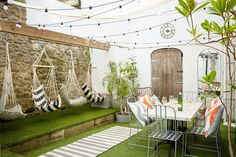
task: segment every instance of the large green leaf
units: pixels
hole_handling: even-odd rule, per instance
[[[212,27],[212,31],[214,31],[214,33],[218,34],[222,34],[223,32],[223,28],[219,26],[220,25],[215,22],[213,20],[211,23]]]
[[[214,70],[210,72],[209,75],[209,83],[211,83],[215,80],[216,76],[216,70],[215,72]]]
[[[197,4],[195,0],[186,0],[187,4],[189,8],[189,11],[192,12],[193,12],[196,7]]]
[[[189,10],[189,8],[187,4],[182,0],[178,0],[181,7],[182,6],[185,10]]]
[[[217,11],[219,13],[221,13],[220,4],[219,0],[215,1],[216,0],[211,0],[211,4],[213,9]]]
[[[221,16],[220,12],[216,9],[213,7],[209,7],[208,9],[210,10],[210,14],[217,15],[217,16]]]
[[[205,83],[209,85],[209,84],[213,84],[212,83],[215,79],[216,75],[216,71],[212,70],[214,71],[212,71],[208,74],[202,77],[203,81],[202,79],[201,82]]]
[[[181,14],[186,17],[188,16],[188,13],[186,11],[179,9],[181,8],[175,7],[176,10]]]
[[[212,31],[211,30],[211,23],[207,20],[206,20],[202,23],[201,24],[202,28],[208,32]]]
[[[197,7],[194,11],[195,12],[205,7],[210,3],[208,2],[206,2]]]
[[[218,0],[220,4],[221,15],[222,14],[226,11],[226,0]]]
[[[228,0],[227,5],[227,10],[225,11],[228,11],[232,9],[236,6],[236,0]]]

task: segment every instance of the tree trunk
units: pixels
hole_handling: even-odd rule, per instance
[[[228,135],[227,133],[228,138],[229,148],[229,152],[231,157],[234,157],[234,154],[232,146],[231,135],[231,118],[232,114],[231,116],[232,112],[231,110],[232,108],[232,101],[233,91],[232,86],[230,88],[230,103],[228,113]],[[227,46],[226,49],[228,56],[227,55],[228,61],[229,74],[230,84],[232,85],[233,83],[231,71],[231,60],[228,48]]]

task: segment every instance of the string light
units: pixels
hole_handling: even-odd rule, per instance
[[[107,13],[117,9],[118,8],[120,8],[120,6],[123,6],[122,7],[127,5],[135,1],[136,0],[131,0],[123,4],[118,6],[118,7],[116,7],[103,11],[98,13],[91,16],[89,16],[85,18],[76,19],[76,20],[65,21],[62,23],[66,24],[80,21],[87,19],[91,19],[89,18],[104,14],[105,13]],[[52,26],[60,24],[61,23],[48,23],[44,25],[51,26]],[[28,24],[31,25],[38,25],[36,24]]]
[[[133,18],[128,18],[129,23],[131,20],[133,21],[145,18],[147,18],[152,16],[156,16],[158,14],[154,13],[156,14],[151,14],[137,17]],[[115,20],[104,22],[100,22],[100,24],[104,25],[108,24],[112,24],[117,23],[125,22],[128,20],[124,19],[125,20],[121,19],[123,20]],[[90,26],[95,26],[98,24],[96,23],[88,23],[86,24],[77,24],[73,25],[73,27],[77,27]],[[49,26],[52,27],[60,27],[57,25],[51,25],[53,26]],[[175,13],[177,13],[173,11],[175,10],[171,10],[171,15],[172,14]],[[87,19],[90,19],[90,16],[88,16]],[[66,27],[68,27],[68,25],[63,26]],[[36,25],[34,24],[28,24],[31,25]],[[170,12],[170,11],[166,11],[166,12]],[[166,15],[170,15],[170,14],[166,14]]]
[[[77,8],[44,8],[29,7],[25,5],[26,6],[24,6],[17,4],[15,6],[22,7],[30,9],[41,10],[45,10],[45,12],[49,12],[51,9],[51,11],[60,10],[77,10]],[[89,5],[91,6],[81,8],[79,9],[91,9],[92,6],[92,8],[100,7],[116,3],[124,1],[125,0],[117,0],[112,2],[100,4],[95,6]],[[168,13],[176,13],[176,10],[169,10],[167,11],[155,13],[158,15],[162,15]],[[70,23],[86,19],[90,19],[91,18],[89,15],[88,17],[75,20],[70,21],[66,21],[63,23]],[[116,9],[117,9],[117,7],[116,7],[100,13],[93,15],[92,17],[103,14],[104,13],[108,13],[106,12],[112,11]],[[108,24],[113,23],[127,21],[125,20],[118,20],[116,21],[105,22],[103,23],[99,22],[102,24]],[[55,25],[57,25],[61,23],[52,23],[48,24],[44,24],[51,27],[59,27]],[[97,25],[95,24],[83,24],[81,25],[73,25],[73,27],[84,26],[88,26]],[[120,8],[120,6],[122,7],[136,0],[133,0],[121,5],[120,4],[118,8]],[[140,19],[145,17],[139,17],[137,18],[133,18],[132,20]],[[39,24],[28,24],[31,25],[37,26]],[[199,3],[200,4],[204,3],[206,1]],[[148,16],[152,16],[154,15],[150,15]],[[64,27],[68,27],[70,26],[66,26]],[[50,13],[54,14],[52,12]],[[59,15],[62,16],[64,15]],[[204,9],[206,9],[205,7]],[[148,17],[147,15],[146,17]]]
[[[61,11],[66,10],[64,11],[69,10],[81,10],[90,9],[90,10],[94,8],[104,7],[105,6],[117,3],[124,1],[126,0],[117,0],[115,1],[114,1],[106,3],[99,4],[94,6],[90,5],[91,6],[82,7],[78,9],[79,8],[73,8],[75,7],[71,8],[49,8],[46,10],[51,11],[59,11],[59,10]],[[41,10],[45,10],[45,8],[36,7],[32,7],[26,6],[24,7],[28,9]]]
[[[23,27],[20,25],[22,24],[18,22],[17,24],[16,22],[16,27],[19,28]]]
[[[169,23],[182,19],[186,17],[182,16],[176,19],[165,22],[157,25],[151,26],[141,29],[129,32],[126,32],[114,34],[109,34],[105,36],[108,37],[122,36],[126,35],[135,34],[138,36],[139,36],[139,33],[144,31],[151,30],[154,28],[160,27],[161,26],[165,23]],[[91,36],[94,38],[101,38],[105,35],[101,36]]]
[[[4,4],[3,8],[6,12],[8,9],[8,2],[5,2],[5,6]]]

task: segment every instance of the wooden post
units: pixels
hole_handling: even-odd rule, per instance
[[[51,31],[47,30],[38,29],[34,27],[29,26],[25,24],[23,24],[22,23],[21,28],[16,27],[16,23],[5,20],[0,20],[0,32],[5,32],[27,36],[34,38],[40,39],[57,42],[62,43],[72,44],[75,45],[89,47],[104,50],[108,51],[109,49],[109,48],[108,44],[100,42],[88,40],[87,39],[76,36],[73,36],[56,32]]]

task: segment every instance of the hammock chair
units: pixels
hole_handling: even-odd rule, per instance
[[[20,104],[19,106],[14,90],[12,77],[10,60],[8,48],[8,43],[6,43],[6,62],[7,66],[5,68],[5,72],[4,76],[3,85],[1,96],[0,105],[0,119],[7,120],[13,120],[21,118],[23,118],[27,115],[22,112],[22,109]]]
[[[55,67],[52,63],[46,52],[45,47],[43,50],[36,60],[33,64],[32,66],[33,70],[33,77],[32,92],[32,96],[34,101],[34,105],[37,109],[42,111],[45,112],[51,112],[57,110],[61,107],[61,98],[59,94],[58,93],[56,80],[55,71]],[[49,72],[46,79],[46,83],[45,87],[41,84],[37,74],[37,68],[41,68],[48,68],[49,70]],[[45,55],[45,61],[50,64],[48,65],[39,65],[39,64],[42,59],[43,55]]]
[[[91,87],[90,89],[88,85],[88,84],[92,84],[89,82],[91,82],[90,77],[91,79],[90,74],[90,69],[89,71],[90,67],[90,63],[89,65],[87,75],[87,79],[85,84],[83,84],[82,89],[84,94],[87,98],[89,102],[94,103],[102,103],[100,102],[104,101],[104,96],[102,96],[94,90],[95,89]],[[90,90],[91,89],[93,90]]]
[[[60,90],[60,94],[63,100],[68,104],[72,106],[79,106],[83,105],[87,103],[87,101],[86,97],[82,96],[82,92],[75,72],[74,66],[74,62],[72,52],[71,53],[70,62],[68,74],[65,84],[63,85],[62,86]]]

